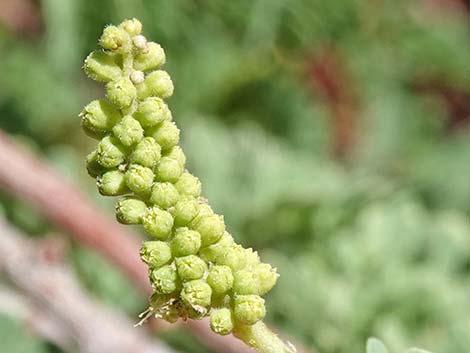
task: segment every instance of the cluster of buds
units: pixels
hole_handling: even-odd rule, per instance
[[[122,196],[116,205],[116,219],[123,224],[141,224],[151,239],[143,243],[140,254],[149,269],[149,276],[154,292],[150,300],[149,313],[173,323],[180,318],[200,319],[209,315],[212,331],[225,336],[239,326],[245,330],[264,318],[266,311],[263,296],[275,285],[278,275],[273,267],[261,262],[257,253],[236,243],[226,229],[223,216],[217,215],[201,195],[200,180],[185,169],[186,158],[179,145],[179,130],[164,99],[173,95],[173,84],[168,73],[159,69],[165,62],[165,53],[159,44],[149,41],[141,34],[142,24],[134,18],[115,26],[106,27],[99,41],[102,50],[93,51],[85,60],[84,69],[87,75],[94,80],[106,83],[106,98],[93,101],[85,107],[80,115],[84,131],[90,136],[99,140],[97,148],[87,156],[86,164],[89,174],[96,179],[99,192],[106,196]]]

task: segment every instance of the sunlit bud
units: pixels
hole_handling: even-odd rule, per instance
[[[246,256],[245,249],[241,245],[235,244],[230,247],[224,252],[215,258],[215,262],[221,265],[225,265],[229,267],[234,271],[236,271],[242,268],[246,265]]]
[[[116,196],[124,194],[129,191],[126,186],[124,179],[124,174],[120,171],[116,170],[112,170],[105,173],[100,177],[98,177],[97,182],[98,189],[100,193],[105,196]]]
[[[130,162],[134,164],[139,164],[145,167],[153,168],[159,160],[161,156],[161,148],[152,137],[146,137],[138,143],[133,151],[130,156]]]
[[[152,269],[150,272],[150,280],[155,291],[160,294],[169,294],[177,290],[179,285],[178,277],[175,269],[170,265],[166,265],[162,267],[157,269]]]
[[[148,135],[152,136],[159,144],[164,151],[170,149],[174,146],[178,144],[180,136],[180,131],[174,122],[168,121],[163,121],[161,124],[153,128],[148,131]]]
[[[114,126],[112,130],[115,137],[119,139],[122,144],[126,146],[130,146],[142,140],[144,131],[138,121],[128,115],[122,118],[120,122]]]
[[[94,138],[101,138],[112,129],[113,126],[118,122],[121,117],[120,112],[116,109],[111,104],[104,100],[94,100],[85,107],[83,111],[78,115],[82,118],[81,124],[84,131],[90,136]]]
[[[244,249],[245,253],[246,263],[247,268],[248,266],[250,267],[254,266],[260,263],[260,259],[258,253],[251,248],[247,248],[249,249]]]
[[[215,265],[210,268],[207,279],[207,282],[211,287],[214,293],[219,294],[223,294],[232,288],[234,279],[231,269],[227,266],[223,266]]]
[[[191,196],[197,198],[201,193],[201,184],[200,180],[189,172],[183,173],[175,184],[176,188],[181,195]]]
[[[142,35],[137,35],[133,37],[132,36],[132,41],[135,47],[139,49],[139,50],[146,51],[147,49],[147,39]]]
[[[130,79],[133,84],[139,84],[143,82],[145,78],[144,72],[136,70],[134,72],[133,70],[129,76]]]
[[[153,184],[149,201],[154,204],[163,209],[167,209],[172,206],[178,201],[179,195],[174,185],[168,182],[158,182]]]
[[[118,79],[121,75],[122,71],[116,62],[116,56],[113,54],[105,52],[106,51],[94,51],[85,59],[84,66],[84,70],[88,77],[96,81],[107,82]]]
[[[270,264],[262,263],[254,267],[253,271],[255,272],[258,283],[259,289],[258,294],[263,295],[270,291],[276,283],[279,276],[275,269]]]
[[[185,226],[190,222],[198,215],[199,207],[197,200],[190,198],[182,198],[177,202],[172,211],[175,221],[175,226]]]
[[[157,239],[164,240],[168,238],[171,232],[173,225],[173,218],[169,212],[162,210],[157,207],[153,207],[148,209],[146,213],[142,218],[144,229],[150,234],[157,238]]]
[[[128,33],[124,29],[113,26],[107,26],[104,30],[102,35],[99,40],[99,44],[105,49],[113,50],[118,51],[130,43],[130,38]]]
[[[177,257],[179,257],[196,254],[199,250],[201,245],[201,238],[199,233],[193,230],[183,227],[185,228],[178,228],[175,233],[175,237],[172,239],[171,244],[172,253]]]
[[[234,243],[233,237],[228,233],[226,231],[219,241],[201,250],[199,254],[206,262],[215,262],[216,258],[226,253],[229,249]]]
[[[163,49],[159,44],[152,42],[147,42],[144,50],[140,51],[135,57],[134,62],[134,67],[139,70],[143,71],[147,71],[156,69],[165,63],[165,53]],[[137,48],[136,42],[141,45],[141,41],[139,38],[138,40],[133,38],[134,46],[135,44]]]
[[[118,79],[110,82],[106,84],[106,95],[109,100],[119,108],[125,108],[131,105],[133,101],[136,97],[136,89],[134,85],[128,77],[122,77]]]
[[[225,225],[222,216],[214,215],[207,215],[197,219],[196,223],[193,225],[193,229],[199,232],[201,236],[202,242],[202,246],[205,247],[212,244],[216,242],[221,238],[224,233],[225,229]]]
[[[166,98],[170,97],[173,93],[174,88],[173,83],[168,73],[162,70],[156,70],[151,73],[147,76],[142,84],[138,85],[138,95],[140,99],[145,98],[151,96],[157,96],[162,98]]]
[[[152,268],[156,268],[160,267],[169,262],[172,257],[170,248],[166,242],[158,241],[145,241],[142,246],[140,252],[140,256],[143,262],[144,262]]]
[[[181,148],[182,147],[176,146],[175,146],[166,152],[165,156],[177,160],[184,168],[184,166],[186,162],[186,157],[184,153]]]
[[[247,325],[252,325],[259,321],[263,319],[266,313],[265,307],[265,303],[264,299],[257,295],[239,295],[235,297],[234,310],[234,317],[236,321],[242,324]]]
[[[98,153],[96,149],[86,156],[86,166],[88,174],[92,177],[96,177],[103,174],[105,171],[106,173],[106,168],[105,168],[98,163]]]
[[[183,284],[183,289],[180,294],[183,302],[190,307],[196,308],[199,307],[208,307],[211,303],[211,298],[212,292],[211,288],[205,281],[201,280],[193,280]]]
[[[160,181],[176,182],[181,175],[183,171],[181,165],[176,160],[166,157],[162,157],[159,162],[157,166],[156,171],[157,176]]]
[[[142,195],[146,195],[150,192],[154,179],[154,175],[153,171],[149,168],[136,164],[132,164],[129,168],[125,174],[125,180],[128,188],[138,194]]]
[[[142,25],[140,21],[134,18],[132,19],[123,21],[119,26],[119,28],[121,28],[125,30],[130,36],[135,36],[140,34],[142,30]]]
[[[149,97],[142,101],[139,105],[135,113],[134,114],[134,118],[138,120],[144,128],[148,128],[153,127],[168,119],[170,114],[168,107],[162,99],[158,97]]]
[[[188,255],[188,256],[176,258],[175,263],[176,261],[177,272],[180,278],[185,281],[190,280],[194,280],[202,278],[207,269],[207,264],[201,259],[195,255]]]
[[[116,213],[116,217],[119,222],[123,224],[138,224],[142,222],[142,216],[146,213],[147,205],[141,200],[131,196],[127,196],[119,200],[117,204],[115,209]]]
[[[112,168],[117,166],[125,161],[126,155],[125,147],[114,137],[106,136],[99,142],[97,147],[98,159],[99,164],[107,168]]]
[[[234,325],[231,311],[227,308],[219,308],[221,309],[216,309],[211,312],[210,317],[210,326],[213,331],[218,334],[222,335],[226,335],[230,333],[233,329]]]

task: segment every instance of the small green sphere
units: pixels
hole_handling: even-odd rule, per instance
[[[175,184],[176,188],[181,195],[190,196],[196,198],[200,196],[201,192],[201,184],[200,180],[189,172],[184,172]]]
[[[178,144],[180,136],[180,131],[174,122],[170,121],[164,121],[148,131],[148,135],[152,136],[157,142],[161,147],[163,151],[169,150],[170,149]]]
[[[246,254],[245,250],[241,245],[237,244],[233,244],[233,245],[227,248],[216,257],[215,262],[220,265],[225,265],[229,267],[234,271],[237,271],[245,267],[246,263]]]
[[[234,279],[231,269],[227,266],[221,266],[215,265],[210,268],[207,279],[207,282],[211,287],[214,293],[219,294],[223,294],[232,288]]]
[[[125,174],[126,183],[130,190],[134,191],[136,193],[141,195],[145,195],[149,194],[153,183],[154,178],[154,174],[151,169],[137,164],[132,164],[129,168]]]
[[[225,225],[222,216],[214,215],[206,215],[201,217],[197,219],[193,227],[193,229],[199,232],[201,236],[202,242],[202,246],[205,247],[212,244],[217,242],[221,238],[225,231]]]
[[[180,198],[180,199],[173,208],[172,213],[175,219],[175,226],[184,226],[191,222],[198,214],[199,210],[199,205],[196,199],[192,198]]]
[[[104,174],[107,170],[107,169],[100,165],[98,161],[98,154],[97,150],[93,151],[87,155],[86,160],[86,166],[88,174],[92,177],[95,178],[100,175]]]
[[[142,223],[142,216],[146,213],[147,209],[147,205],[141,200],[131,196],[126,196],[119,200],[117,204],[115,209],[116,213],[116,218],[120,223],[125,224],[138,224]]]
[[[166,242],[160,241],[145,241],[142,246],[140,252],[140,256],[143,262],[147,264],[150,268],[158,268],[164,265],[170,261],[172,257],[171,250],[169,246]]]
[[[180,294],[182,301],[188,306],[193,308],[202,307],[206,307],[210,306],[211,302],[212,290],[210,286],[206,282],[202,280],[193,280],[183,284],[183,288]]]
[[[233,237],[226,231],[219,241],[205,248],[201,249],[199,255],[207,262],[215,262],[217,258],[224,255],[234,244]]]
[[[120,112],[113,106],[105,100],[94,100],[86,106],[80,114],[82,127],[86,134],[94,138],[101,138],[105,136],[119,120],[121,116]]]
[[[185,281],[194,280],[202,278],[204,274],[207,270],[207,264],[201,259],[195,255],[188,255],[188,256],[176,258],[175,262],[177,267],[177,271],[180,278]]]
[[[134,85],[131,80],[127,77],[122,77],[114,81],[110,81],[106,86],[106,97],[115,105],[120,108],[126,108],[130,106],[136,97],[137,93],[136,89]]]
[[[117,56],[113,53],[109,53],[105,51],[100,50],[98,51],[94,51],[88,55],[88,56],[85,60],[84,66],[84,70],[88,77],[96,81],[103,82],[107,82],[118,79],[122,75],[122,71],[117,62]]]
[[[153,184],[151,193],[149,201],[154,204],[163,209],[167,209],[172,206],[177,202],[179,198],[179,194],[177,190],[174,185],[168,182],[157,182]]]
[[[214,332],[221,335],[227,335],[232,332],[234,325],[231,311],[227,308],[219,308],[221,309],[216,309],[211,312],[210,317],[210,326],[213,331]]]
[[[179,280],[176,271],[172,265],[166,265],[157,269],[152,269],[149,276],[153,287],[156,293],[161,294],[169,294],[177,290],[179,286]]]
[[[129,35],[124,29],[113,26],[107,26],[104,30],[102,35],[99,40],[99,44],[105,49],[113,50],[116,51],[120,51],[125,49],[130,41]]]
[[[130,156],[130,162],[134,164],[138,164],[153,169],[158,161],[160,160],[161,154],[161,148],[155,140],[151,137],[146,137],[138,143],[133,151]]]
[[[162,99],[158,97],[148,97],[140,103],[135,113],[134,114],[134,118],[138,120],[145,129],[147,129],[155,126],[170,118],[170,112],[168,107]]]
[[[124,174],[118,170],[112,170],[105,173],[100,177],[97,178],[97,183],[98,189],[101,195],[106,196],[115,196],[122,195],[129,192],[125,182]]]
[[[242,324],[247,325],[252,325],[259,321],[263,319],[266,313],[265,304],[264,299],[257,295],[239,295],[235,297],[234,308],[234,317],[236,321]]]
[[[162,70],[156,70],[149,74],[145,79],[144,84],[139,86],[140,90],[139,95],[140,97],[157,96],[162,98],[166,98],[170,97],[173,93],[174,89],[173,83],[168,73]]]
[[[157,207],[153,207],[148,209],[146,213],[142,219],[144,228],[148,233],[152,235],[156,238],[162,240],[166,240],[169,236],[171,232],[173,225],[173,218],[170,213],[161,209]]]
[[[179,257],[196,254],[199,250],[201,245],[201,237],[199,233],[193,230],[183,227],[185,228],[177,228],[175,235],[171,242],[171,246],[172,252],[175,256]]]
[[[135,144],[142,140],[144,131],[139,122],[135,119],[130,116],[125,116],[119,123],[114,126],[112,130],[114,135],[122,144],[126,146],[130,146]]]
[[[146,50],[138,53],[135,58],[134,62],[134,66],[137,70],[146,71],[153,70],[158,68],[165,63],[165,53],[163,49],[159,44],[152,42],[148,42],[147,45]]]
[[[127,20],[126,20],[122,22],[119,26],[119,28],[121,28],[125,30],[130,36],[135,36],[140,34],[142,30],[142,25],[140,21],[135,18]]]
[[[181,175],[183,171],[181,165],[176,160],[166,157],[162,157],[159,162],[156,168],[156,172],[158,180],[163,181],[174,183],[178,180]]]
[[[106,168],[113,168],[118,166],[125,161],[126,155],[126,151],[124,146],[114,137],[106,136],[99,142],[97,147],[98,159],[99,164]]]
[[[186,157],[181,147],[176,145],[167,151],[166,150],[165,156],[176,160],[179,162],[183,168],[186,162]]]

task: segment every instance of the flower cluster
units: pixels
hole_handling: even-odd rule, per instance
[[[168,73],[159,69],[165,62],[165,53],[159,44],[149,41],[141,34],[142,24],[133,18],[115,26],[106,26],[99,41],[102,50],[93,51],[85,60],[84,69],[87,75],[94,80],[106,83],[106,98],[93,101],[85,107],[80,115],[83,129],[90,136],[99,140],[96,149],[87,156],[86,164],[89,174],[96,179],[99,192],[106,196],[122,196],[116,205],[116,219],[123,224],[141,224],[152,239],[143,243],[140,254],[142,260],[149,266],[149,276],[154,292],[150,300],[150,313],[171,322],[181,318],[200,319],[209,315],[212,331],[222,335],[228,334],[239,325],[244,331],[264,318],[266,310],[262,296],[275,285],[278,275],[273,267],[261,262],[257,253],[236,243],[226,229],[223,216],[217,215],[201,195],[201,181],[185,169],[186,158],[179,145],[179,130],[164,99],[173,95],[173,84]]]

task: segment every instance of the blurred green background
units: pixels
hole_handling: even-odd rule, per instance
[[[77,115],[85,104],[103,93],[102,88],[86,78],[80,69],[84,58],[93,49],[104,25],[135,16],[143,22],[145,34],[166,48],[168,70],[175,84],[175,94],[168,103],[182,132],[182,142],[192,171],[202,179],[204,192],[217,212],[224,214],[230,230],[242,244],[259,249],[264,259],[276,265],[282,277],[267,297],[268,321],[298,341],[323,353],[364,353],[367,336],[381,337],[394,353],[413,345],[438,353],[470,353],[470,18],[468,1],[453,0],[389,1],[327,0],[172,0],[98,0],[0,0],[0,128],[39,152],[103,206],[103,212],[113,214],[112,201],[99,197],[84,167],[84,157],[96,143],[82,134]],[[125,278],[98,256],[73,243],[68,258],[87,289],[113,307],[121,308],[134,317],[146,306],[146,298],[139,296]],[[0,194],[1,205],[10,221],[35,238],[55,230],[33,207],[5,193]],[[13,318],[0,315],[0,352],[59,352],[58,348],[30,337]],[[187,353],[208,352],[178,328],[162,337]]]

